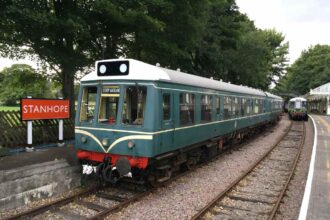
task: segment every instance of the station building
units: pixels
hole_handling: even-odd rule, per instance
[[[310,90],[310,92],[304,95],[308,102],[307,109],[309,113],[314,113],[321,114],[330,115],[330,82],[327,83],[316,88]]]

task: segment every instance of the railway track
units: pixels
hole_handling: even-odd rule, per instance
[[[106,187],[94,186],[78,193],[42,206],[23,212],[11,217],[5,218],[6,220],[19,219],[75,219],[103,219],[108,214],[124,207],[131,203],[140,199],[148,194],[152,190],[140,191],[115,187]]]
[[[277,143],[255,163],[249,167],[245,173],[244,173],[224,191],[220,193],[217,197],[195,215],[192,219],[253,219],[273,219],[279,207],[281,201],[292,177],[301,152],[305,137],[305,126],[303,122],[292,122],[289,129]]]
[[[84,190],[76,194],[63,198],[57,200],[47,204],[37,207],[7,218],[4,220],[21,219],[45,219],[49,218],[56,219],[103,219],[108,215],[121,209],[141,199],[158,188],[166,186],[177,179],[194,171],[202,166],[206,165],[210,162],[215,160],[223,154],[218,154],[217,156],[211,159],[206,163],[196,165],[188,171],[174,175],[169,181],[159,184],[153,188],[146,188],[142,191],[138,191],[126,190],[111,186],[107,188],[98,186],[92,187]],[[243,144],[241,143],[235,145],[230,148],[225,148],[224,151],[232,149],[238,148]],[[245,142],[247,143],[253,140],[249,137]],[[101,203],[94,200],[102,200]],[[255,139],[259,134],[254,136]]]

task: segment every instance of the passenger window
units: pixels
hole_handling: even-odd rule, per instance
[[[189,124],[194,124],[195,103],[195,95],[193,94],[185,93],[181,93],[180,96],[180,126],[191,125]]]
[[[83,89],[83,93],[82,97],[80,113],[80,122],[87,122],[91,123],[93,121],[94,117],[95,108],[96,104],[97,88],[96,86],[91,86],[93,87],[86,87]]]
[[[123,103],[122,118],[122,122],[123,124],[136,125],[143,125],[144,121],[144,115],[146,102],[147,92],[147,88],[144,86],[130,86],[125,89],[125,93]]]
[[[246,100],[247,99],[243,98],[241,100],[241,107],[240,105],[241,112],[241,116],[244,116],[246,111],[245,108],[246,110]]]
[[[208,122],[212,120],[212,96],[208,95],[202,95],[201,98],[201,121],[204,122]]]
[[[171,98],[170,94],[163,94],[163,101],[162,105],[163,109],[163,120],[169,120],[171,118],[170,113],[171,104],[170,104],[171,102]]]
[[[229,119],[231,115],[231,98],[229,97],[224,97],[224,119]]]
[[[217,115],[220,114],[220,97],[216,97],[216,113]]]
[[[238,98],[234,97],[236,98],[232,98],[232,112],[234,117],[238,117],[239,115],[239,107]]]
[[[255,101],[254,112],[256,114],[260,113],[259,112],[259,100],[256,99]]]

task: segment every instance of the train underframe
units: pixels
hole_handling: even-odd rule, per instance
[[[136,157],[108,154],[78,150],[77,155],[83,166],[83,177],[84,179],[92,174],[98,178],[103,182],[117,183],[120,179],[128,179],[136,183],[143,184],[157,185],[168,180],[176,173],[191,169],[198,164],[208,161],[230,146],[241,142],[245,139],[263,131],[266,126],[276,123],[279,120],[275,120],[258,124],[250,127],[244,128],[228,134],[220,136],[192,145],[151,158],[143,157]]]

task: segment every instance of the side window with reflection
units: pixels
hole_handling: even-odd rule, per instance
[[[216,99],[216,114],[219,115],[220,113],[220,97],[217,96]]]
[[[163,94],[163,100],[162,104],[163,110],[163,120],[170,120],[171,118],[170,112],[171,106],[171,98],[170,94]]]
[[[231,110],[232,112],[231,105],[231,98],[229,97],[224,97],[224,119],[229,119],[231,116]]]
[[[96,104],[97,91],[97,87],[96,86],[92,86],[90,87],[84,87],[82,96],[80,114],[80,122],[87,122],[91,123],[94,119],[95,108]]]
[[[202,95],[201,98],[201,121],[204,122],[208,122],[212,120],[212,96],[210,95]]]
[[[146,107],[147,89],[145,86],[130,86],[125,88],[125,92],[123,102],[122,119],[122,123],[128,125],[143,125],[144,121],[144,115]]]
[[[180,96],[180,126],[182,126],[194,124],[195,105],[195,95],[193,94],[185,93],[181,93]]]

